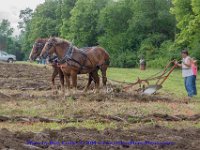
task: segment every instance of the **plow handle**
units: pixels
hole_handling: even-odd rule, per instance
[[[157,81],[156,85],[162,85],[170,75],[176,67],[175,63],[172,68],[170,70],[166,76],[164,76],[164,79],[159,83],[161,84],[158,84],[160,80]],[[170,64],[175,62],[173,61],[171,61],[167,66],[165,70],[167,70],[168,67],[169,69]]]

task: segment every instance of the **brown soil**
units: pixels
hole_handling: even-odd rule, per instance
[[[15,100],[26,99],[28,100],[33,99],[39,99],[43,98],[48,99],[61,99],[63,94],[57,94],[53,93],[51,89],[51,80],[52,70],[51,66],[40,66],[40,67],[33,65],[18,64],[14,64],[0,63],[0,69],[1,67],[0,76],[0,89],[8,90],[8,92],[0,92],[0,100],[15,99]],[[114,101],[120,100],[139,101],[145,102],[154,101],[160,101],[174,102],[174,100],[168,97],[155,96],[151,96],[139,95],[135,92],[128,93],[123,91],[121,85],[113,83],[108,83],[108,90],[101,90],[101,92],[97,94],[91,92],[87,93],[83,93],[81,92],[84,88],[87,83],[87,75],[83,75],[78,77],[78,87],[79,93],[73,96],[74,99],[85,98],[90,101],[107,101],[105,100]],[[57,89],[59,89],[59,79],[57,75],[56,80]],[[33,94],[32,91],[38,91],[44,94]],[[91,90],[94,86],[94,82],[91,86]],[[10,92],[9,90],[13,91],[15,92]],[[110,94],[104,94],[108,92]]]
[[[169,150],[173,149],[180,150],[187,149],[198,150],[200,145],[200,140],[199,142],[200,134],[200,130],[195,129],[181,130],[171,130],[157,126],[153,128],[144,128],[137,130],[109,130],[100,131],[89,129],[85,129],[67,128],[60,130],[46,130],[42,132],[38,133],[31,133],[33,132],[25,133],[20,133],[18,132],[14,133],[10,132],[6,129],[2,129],[0,132],[0,148],[20,149],[20,150],[27,149],[66,149],[75,150],[79,149],[88,150],[93,149],[106,150],[104,149],[112,150],[125,149],[129,150],[136,149],[148,150],[155,149],[164,149]],[[174,142],[169,145],[169,143],[155,144],[157,145],[149,144],[138,144],[130,143],[130,141],[139,142],[137,141],[143,142],[147,141],[154,142]],[[105,144],[98,142],[112,142]],[[118,141],[123,143],[113,143]],[[34,143],[38,141],[40,143]]]
[[[111,122],[109,121],[123,122],[134,123],[143,122],[162,121],[200,121],[200,114],[196,114],[191,116],[180,115],[176,115],[172,116],[173,115],[155,113],[150,115],[145,116],[141,116],[123,115],[112,116],[110,115],[103,115],[92,113],[94,114],[86,115],[74,115],[72,119],[72,117],[68,118],[58,119],[49,118],[36,116],[35,117],[19,116],[0,116],[0,122],[8,122],[6,121],[13,122],[25,122],[29,123],[42,122],[48,123],[53,122],[60,123],[79,122],[81,122],[85,120],[95,120],[101,122],[106,122],[104,121]]]
[[[9,89],[25,91],[30,90],[39,90],[37,91],[46,90],[50,90],[51,88],[51,79],[52,71],[51,66],[41,66],[39,67],[35,65],[14,64],[12,64],[0,63],[0,69],[1,67],[0,76],[0,89]],[[56,81],[57,82],[59,82],[57,76]],[[79,84],[79,88],[82,89],[83,87],[82,88]]]
[[[60,130],[46,130],[40,133],[34,133],[30,132],[26,133],[17,132],[13,133],[5,129],[0,129],[0,149],[14,149],[18,150],[29,149],[84,149],[82,150],[93,149],[112,150],[125,149],[129,150],[136,149],[144,149],[148,150],[155,149],[181,149],[179,150],[188,149],[198,150],[200,146],[200,129],[183,129],[181,130],[169,129],[155,125],[155,127],[147,128],[142,128],[135,130],[123,130],[119,129],[115,130],[108,129],[103,131],[98,131],[94,129],[85,129],[67,128]],[[62,98],[62,96],[52,94],[50,81],[52,70],[48,67],[41,67],[30,65],[0,63],[0,102],[11,100],[26,100],[43,98],[50,100],[58,100]],[[135,93],[127,93],[122,91],[119,85],[109,85],[109,93],[103,90],[99,94],[89,93],[82,93],[81,91],[87,83],[86,76],[80,76],[78,81],[78,94],[72,96],[73,100],[80,99],[91,101],[126,101],[124,100],[133,101],[140,101],[145,102],[156,101],[179,102],[175,100],[167,97],[155,96],[142,96]],[[200,117],[199,114],[192,116],[172,116],[160,114],[154,114],[142,117],[125,115],[113,116],[105,116],[93,113],[89,116],[85,115],[74,117],[75,121],[80,121],[87,119],[91,119],[90,117],[99,121],[103,121],[107,120],[112,121],[124,121],[129,123],[142,122],[148,122],[153,120],[174,121],[186,120],[189,121],[199,121]],[[16,117],[0,116],[0,122],[10,121],[17,122],[15,121],[28,122],[55,122],[60,123],[69,121],[67,119],[61,120],[38,117],[26,117],[20,116]],[[170,145],[164,144],[136,144],[124,143],[129,141],[142,142],[148,141],[153,142],[174,142]],[[122,143],[102,144],[101,141],[108,142],[124,141]],[[84,142],[81,144],[69,143],[62,144],[61,141],[68,142]],[[28,141],[39,142],[31,145]],[[59,83],[58,76],[56,80],[57,85]],[[87,141],[94,141],[94,143],[87,143]],[[74,120],[70,118],[72,122]]]

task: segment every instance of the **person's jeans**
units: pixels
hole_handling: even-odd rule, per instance
[[[196,82],[196,75],[193,75],[193,87],[194,95],[197,95]]]
[[[189,76],[184,78],[185,87],[189,97],[191,97],[195,95],[197,95],[196,84],[196,76],[192,75],[194,76]]]

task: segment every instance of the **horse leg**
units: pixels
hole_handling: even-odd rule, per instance
[[[78,74],[74,73],[70,76],[72,77],[72,82],[73,94],[75,94],[77,89],[77,75]]]
[[[84,90],[84,92],[87,92],[88,89],[91,84],[91,83],[93,79],[92,80],[93,76],[92,78],[92,73],[89,73],[89,76],[87,85]]]
[[[64,88],[64,75],[61,69],[58,67],[58,71],[61,84],[61,90],[65,89]]]
[[[52,86],[53,94],[57,93],[56,92],[55,82],[55,78],[58,74],[58,67],[57,69],[54,65],[53,67],[53,72],[51,80],[52,82]]]
[[[102,74],[102,78],[103,86],[105,87],[107,82],[107,78],[106,73],[108,66],[109,65],[103,64],[100,68]]]
[[[70,75],[66,75],[65,73],[66,86],[68,91],[68,95],[70,95]],[[65,93],[64,92],[64,94],[65,94]]]
[[[100,80],[99,79],[98,70],[94,70],[96,71],[92,72],[92,76],[94,79],[95,85],[95,89],[94,93],[98,93],[99,91],[99,84]]]

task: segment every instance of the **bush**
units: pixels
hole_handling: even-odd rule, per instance
[[[167,65],[165,64],[168,64],[170,60],[168,58],[160,57],[161,58],[157,58],[153,60],[149,61],[148,60],[147,66],[153,68],[163,68]]]
[[[191,44],[191,54],[190,54],[191,56],[197,58],[195,59],[200,60],[200,53],[199,52],[200,48],[200,44],[199,39],[198,40],[194,40]],[[188,51],[190,52],[190,50]]]
[[[121,53],[115,54],[111,54],[111,66],[114,67],[123,67],[127,68],[134,67],[137,65],[137,57],[136,53],[129,51],[125,52],[120,54]]]
[[[175,59],[179,60],[180,55],[178,53],[174,46],[173,42],[171,41],[164,41],[161,45],[159,49],[158,47],[157,53],[154,55],[153,60],[151,57],[148,62],[148,66],[154,68],[162,68],[166,66],[170,61]]]

